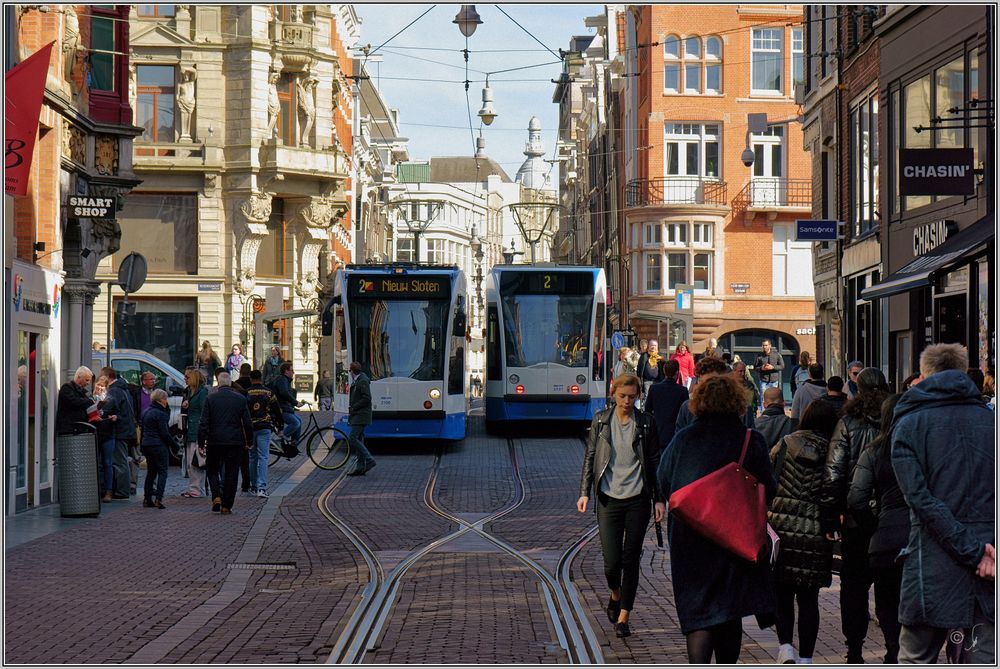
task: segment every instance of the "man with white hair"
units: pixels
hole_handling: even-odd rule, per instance
[[[55,429],[57,434],[65,434],[74,432],[73,424],[79,422],[88,423],[88,408],[94,404],[94,400],[88,395],[93,375],[92,371],[87,366],[81,366],[75,371],[73,380],[63,384],[58,394]]]
[[[968,351],[959,344],[939,344],[926,347],[920,358],[920,377],[902,396],[895,409],[891,446],[892,465],[911,514],[909,542],[899,557],[904,560],[898,617],[901,624],[899,663],[934,663],[947,638],[959,638],[972,663],[993,664],[995,660],[995,451],[995,429],[993,415],[982,401],[980,392],[967,375]]]
[[[253,445],[253,428],[247,398],[233,387],[230,373],[218,373],[218,391],[206,397],[198,434],[199,446],[206,447],[208,479],[212,494],[212,512],[232,513],[242,457]],[[224,481],[220,484],[220,468],[224,470]]]

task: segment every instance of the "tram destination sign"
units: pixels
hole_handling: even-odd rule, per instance
[[[450,297],[450,277],[446,275],[352,275],[348,277],[348,295],[354,297],[377,299],[393,298],[400,299],[408,298],[439,299]]]
[[[504,294],[562,294],[593,295],[595,290],[593,274],[589,272],[566,272],[506,271],[501,275],[500,286],[500,292]]]
[[[974,155],[972,148],[950,149],[899,149],[899,191],[901,195],[975,195]]]

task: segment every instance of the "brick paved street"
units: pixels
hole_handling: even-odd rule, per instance
[[[305,455],[272,468],[272,498],[238,497],[232,517],[209,513],[209,500],[177,497],[186,486],[177,469],[171,469],[166,510],[143,509],[137,500],[106,505],[100,518],[58,520],[51,509],[8,519],[6,537],[5,661],[13,663],[325,663],[372,576],[357,548],[321,511],[316,502],[334,484],[327,508],[368,546],[386,574],[409,555],[458,530],[459,525],[434,513],[423,501],[439,453],[433,499],[446,512],[472,524],[520,502],[510,513],[482,527],[555,575],[560,556],[595,525],[595,515],[575,512],[583,445],[575,436],[542,431],[506,438],[487,435],[476,418],[464,443],[444,445],[372,444],[379,465],[365,477],[345,478],[343,472],[316,471]],[[401,577],[384,624],[363,661],[377,663],[565,663],[567,659],[547,605],[542,577],[475,531],[468,531],[420,556]],[[671,599],[668,552],[656,549],[648,534],[631,639],[614,639],[602,609],[606,594],[598,541],[589,541],[576,557],[571,574],[606,663],[681,663],[687,658]],[[842,659],[836,580],[821,596],[822,623],[816,662],[836,662]],[[773,629],[761,631],[747,620],[742,661],[772,663],[778,649]],[[865,659],[876,663],[883,652],[878,627],[872,624]],[[523,500],[517,495],[508,443],[512,443],[523,485]]]

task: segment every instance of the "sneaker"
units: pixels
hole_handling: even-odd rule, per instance
[[[224,515],[228,515],[232,514],[232,510],[231,509],[226,507],[222,507],[220,513]]]
[[[256,494],[258,498],[267,498],[270,496],[269,495],[265,489],[259,489]]]
[[[796,664],[813,664],[813,658],[811,657],[801,657],[797,660]]]
[[[212,511],[217,513],[221,511],[221,497],[213,497]]]
[[[795,664],[799,658],[795,647],[791,644],[780,644],[776,662],[779,664]]]

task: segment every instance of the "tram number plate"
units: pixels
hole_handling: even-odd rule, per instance
[[[392,396],[380,396],[379,401],[379,405],[380,409],[390,409],[392,406]]]

